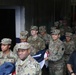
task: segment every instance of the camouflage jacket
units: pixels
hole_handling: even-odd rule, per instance
[[[40,33],[39,36],[40,37],[45,41],[45,44],[49,44],[51,37],[50,35],[46,33],[46,34],[42,36]]]
[[[17,60],[16,65],[16,75],[41,75],[41,71],[40,66],[36,60],[34,60],[30,55],[23,61],[19,59]]]
[[[45,41],[44,43],[43,39],[41,39],[38,35],[37,38],[34,39],[31,35],[30,37],[29,37],[27,42],[30,43],[33,49],[32,50],[32,55],[35,54],[40,50],[46,49],[45,48]]]
[[[57,61],[63,58],[64,53],[65,49],[63,42],[59,39],[55,41],[51,40],[50,39],[49,50],[49,60],[52,61]]]
[[[4,55],[3,52],[0,52],[0,65],[4,63],[5,62],[10,62],[15,63],[17,59],[16,55],[10,50],[10,53],[8,55]]]
[[[72,40],[68,42],[64,41],[65,49],[65,54],[71,54],[75,49],[75,45],[74,40],[73,42]]]

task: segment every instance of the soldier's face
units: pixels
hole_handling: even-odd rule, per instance
[[[57,34],[52,34],[52,38],[53,40],[57,40],[59,37],[59,35]]]
[[[37,34],[39,32],[35,30],[31,30],[31,35],[33,36]]]
[[[66,36],[66,41],[70,41],[72,39],[68,36]]]
[[[18,56],[21,60],[25,60],[30,53],[30,51],[28,50],[22,49],[18,49],[18,53],[17,51],[18,55]]]
[[[8,50],[9,50],[10,46],[10,45],[5,44],[1,44],[1,50],[4,52]]]
[[[27,42],[27,39],[20,39],[20,42]]]
[[[46,34],[46,32],[42,32],[39,34],[44,35]]]

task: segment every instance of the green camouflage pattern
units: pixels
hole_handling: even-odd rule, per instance
[[[36,60],[34,60],[30,55],[23,61],[19,59],[17,60],[16,65],[16,75],[41,75],[41,71],[40,66]]]
[[[63,75],[63,71],[64,63],[64,56],[63,58],[65,49],[63,42],[59,39],[55,40],[57,41],[50,40],[49,49],[49,58],[48,56],[49,64],[49,71],[50,75]]]
[[[4,63],[5,62],[10,62],[15,63],[17,59],[17,57],[11,50],[10,53],[6,55],[3,54],[3,52],[0,52],[0,65]]]
[[[40,38],[42,38],[45,42],[45,44],[49,44],[51,37],[52,36],[46,33],[45,35],[38,34]]]
[[[46,49],[45,48],[45,42],[42,40],[44,39],[42,39],[38,36],[35,38],[32,37],[34,36],[30,36],[27,41],[27,42],[31,44],[32,48],[31,52],[33,52],[30,54],[34,55],[35,54],[40,50]]]

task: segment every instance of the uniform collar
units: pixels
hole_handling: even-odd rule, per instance
[[[19,65],[24,65],[24,64],[27,65],[29,61],[28,61],[30,57],[30,55],[23,61],[19,59],[18,65],[21,64]],[[26,63],[27,64],[25,64],[25,63]]]

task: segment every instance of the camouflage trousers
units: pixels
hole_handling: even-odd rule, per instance
[[[69,59],[70,55],[66,55],[64,56],[65,58],[65,62],[64,71],[64,75],[68,75],[69,74],[67,68],[67,63]]]
[[[52,63],[54,64],[49,63],[49,75],[64,75],[63,72],[64,68],[64,64],[62,65],[63,64],[58,64]]]

